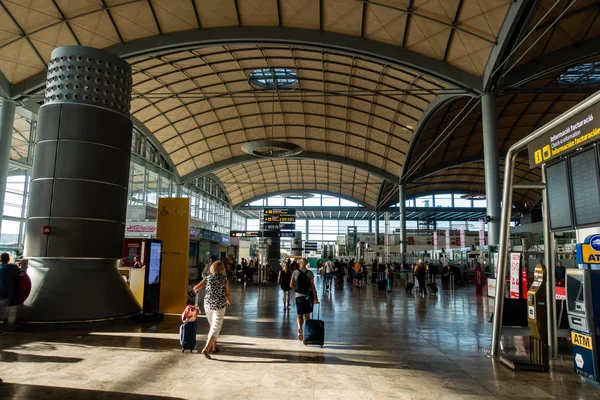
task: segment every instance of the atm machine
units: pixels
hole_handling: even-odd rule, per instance
[[[587,237],[584,243],[577,245],[577,259],[580,269],[567,269],[566,282],[566,293],[567,315],[572,339],[574,362],[574,369],[580,376],[597,384],[600,383],[599,359],[600,355],[598,350],[600,333],[600,268],[600,235],[592,235]]]

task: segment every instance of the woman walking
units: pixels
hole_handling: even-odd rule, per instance
[[[388,292],[392,292],[393,283],[394,277],[394,268],[392,264],[388,262],[386,265],[385,271],[387,282],[387,287],[386,291]]]
[[[292,275],[290,264],[291,264],[289,258],[284,264],[282,270],[280,270],[278,278],[278,282],[283,292],[283,301],[284,305],[283,308],[284,312],[290,309],[290,304],[291,292],[290,283]]]
[[[208,360],[211,358],[210,353],[219,351],[217,344],[217,339],[221,330],[225,314],[226,307],[231,305],[230,289],[229,282],[225,273],[225,267],[222,262],[216,261],[211,265],[209,274],[199,284],[194,287],[194,292],[198,293],[200,289],[205,288],[205,295],[204,306],[206,315],[210,328],[206,344],[202,352]]]

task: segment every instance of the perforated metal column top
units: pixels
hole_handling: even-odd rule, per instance
[[[45,97],[45,105],[59,103],[74,103],[98,106],[115,111],[127,117],[130,113],[130,103],[132,83],[131,67],[127,62],[117,56],[107,52],[93,48],[81,46],[65,46],[55,49],[52,53],[48,68]]]
[[[126,214],[132,133],[132,123],[129,117],[131,86],[131,68],[126,62],[107,52],[86,47],[69,46],[53,50],[48,69],[46,101],[39,112],[25,242],[25,255],[30,259],[29,270],[34,289],[26,304],[26,320],[40,322],[62,322],[107,319],[135,314],[141,310],[116,268],[122,255]]]

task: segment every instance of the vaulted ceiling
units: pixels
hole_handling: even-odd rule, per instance
[[[59,45],[81,45],[104,48],[130,61],[134,72],[132,111],[135,126],[150,137],[183,182],[211,172],[222,180],[234,204],[275,192],[320,190],[353,198],[374,208],[402,177],[412,195],[444,189],[456,181],[456,188],[479,192],[483,173],[480,93],[490,90],[497,91],[498,145],[501,156],[511,144],[590,94],[590,90],[568,91],[556,84],[556,77],[572,63],[597,60],[600,50],[595,40],[600,34],[600,4],[590,0],[142,0],[0,0],[0,92],[33,108],[45,81],[45,69],[52,50]],[[241,144],[260,139],[284,140],[298,145],[305,151],[294,160],[264,160],[242,153]],[[269,91],[248,84],[248,75],[256,68],[286,67],[298,73],[299,83],[291,90]],[[519,180],[538,180],[536,171],[520,175]],[[533,202],[535,194],[525,193],[516,201]],[[460,176],[479,176],[470,187]]]

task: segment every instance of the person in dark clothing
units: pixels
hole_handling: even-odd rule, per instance
[[[555,267],[555,279],[557,286],[564,286],[564,282],[566,278],[566,268],[563,266],[561,261],[558,261]]]
[[[446,287],[449,286],[450,276],[452,272],[451,269],[450,265],[445,265],[442,270],[442,276],[441,274],[442,283],[442,287]]]
[[[4,312],[5,308],[8,307],[9,300],[15,292],[17,285],[17,277],[25,274],[17,265],[9,263],[10,261],[10,255],[7,253],[1,253],[0,258],[0,317]],[[4,332],[0,334],[4,336]]]
[[[422,296],[426,296],[427,295],[426,284],[426,269],[425,265],[422,260],[419,260],[416,267],[415,266],[415,271],[414,273],[417,280],[419,284],[419,291]]]
[[[283,305],[284,312],[290,309],[290,305],[291,291],[290,284],[292,273],[289,260],[287,260],[284,264],[283,268],[279,271],[278,282],[283,292],[283,299],[284,307]]]

